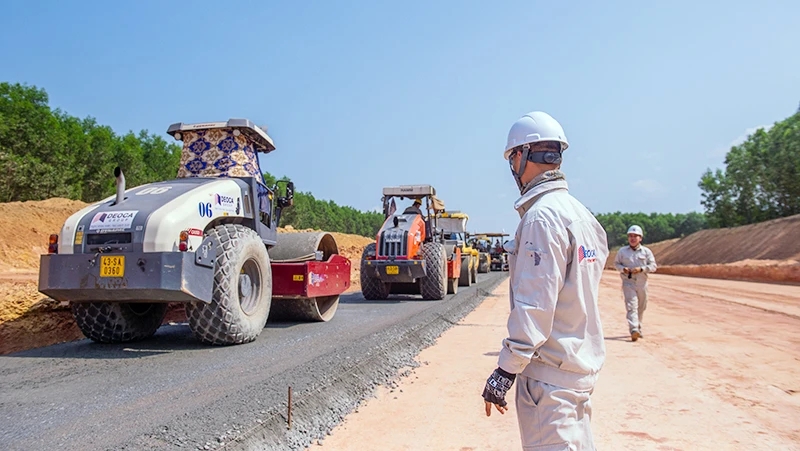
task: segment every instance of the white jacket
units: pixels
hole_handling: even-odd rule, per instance
[[[531,378],[557,386],[582,391],[593,389],[599,371],[605,362],[605,345],[598,303],[599,282],[609,253],[606,232],[589,210],[568,192],[567,182],[563,179],[541,183],[523,195],[515,205],[522,218],[516,232],[512,252],[509,253],[511,310],[508,322],[508,337],[504,340],[498,363],[505,371],[516,374],[522,373]]]
[[[629,245],[621,247],[617,253],[615,259],[615,266],[617,270],[621,272],[625,268],[641,268],[643,272],[632,275],[632,279],[636,280],[640,278],[647,279],[647,274],[656,272],[657,267],[654,255],[650,249],[640,244],[637,249],[633,249]],[[621,274],[623,280],[629,276],[625,274]]]

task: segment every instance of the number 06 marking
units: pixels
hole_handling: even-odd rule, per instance
[[[145,188],[135,194],[138,195],[142,195],[153,194],[153,195],[157,194],[161,194],[165,193],[172,188],[171,186],[168,186],[164,187],[151,187]]]
[[[201,217],[212,217],[213,213],[212,208],[212,204],[210,203],[199,203],[199,213]]]

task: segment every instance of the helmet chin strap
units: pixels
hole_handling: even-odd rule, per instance
[[[513,162],[513,158],[509,158],[510,168],[521,194],[525,186],[524,185],[521,180],[521,177],[525,170],[528,159],[530,145],[523,145],[521,152],[521,160],[519,172],[515,171]]]

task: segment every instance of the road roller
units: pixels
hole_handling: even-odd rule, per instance
[[[50,235],[48,253],[41,256],[38,291],[58,301],[68,301],[77,325],[85,336],[96,342],[117,343],[141,340],[153,335],[163,322],[169,303],[183,302],[192,334],[202,342],[213,345],[243,344],[255,340],[269,320],[328,322],[335,316],[341,294],[350,287],[351,262],[339,254],[337,243],[329,232],[277,233],[282,211],[293,206],[294,184],[286,179],[267,187],[257,157],[277,149],[265,129],[244,118],[220,122],[171,124],[166,133],[182,143],[180,162],[175,179],[126,188],[124,172],[119,166],[114,171],[117,193],[77,211],[66,220],[59,233]]]

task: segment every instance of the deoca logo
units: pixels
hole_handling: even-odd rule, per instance
[[[234,199],[232,196],[228,196],[219,194],[215,194],[215,202],[217,205],[224,206],[233,206],[234,204]]]

